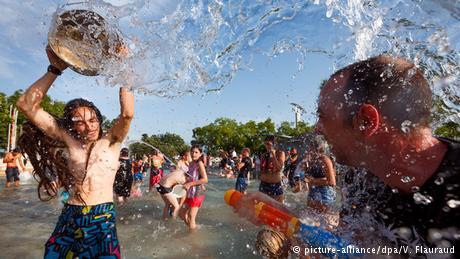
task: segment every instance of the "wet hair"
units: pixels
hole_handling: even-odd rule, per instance
[[[380,112],[392,126],[399,128],[402,123],[406,121],[410,122],[412,126],[419,126],[426,127],[429,123],[431,104],[432,106],[432,94],[427,81],[424,77],[423,72],[412,63],[404,59],[385,55],[380,55],[369,59],[352,64],[336,72],[330,79],[339,76],[344,76],[348,73],[347,81],[344,86],[344,110],[349,115],[346,119],[347,123],[351,124],[353,116],[357,113],[362,104],[370,104],[378,108]]]
[[[43,201],[48,201],[57,196],[58,193],[57,186],[62,187],[68,192],[72,192],[71,187],[78,183],[82,183],[86,177],[86,172],[82,179],[77,179],[74,175],[70,173],[70,168],[68,166],[68,160],[64,155],[65,144],[55,139],[50,137],[29,121],[23,125],[23,132],[19,139],[18,144],[28,156],[34,169],[33,173],[34,177],[38,182],[37,190],[39,199]],[[78,135],[73,128],[73,122],[72,118],[76,108],[85,107],[92,109],[95,113],[100,125],[102,121],[102,116],[99,110],[93,103],[83,99],[75,99],[68,102],[65,107],[63,117],[56,120],[59,127],[67,131],[73,138],[78,139]],[[75,194],[76,199],[84,203],[85,202],[77,191]],[[100,126],[99,138],[102,138],[102,130]],[[43,192],[48,197],[42,197]]]
[[[258,232],[256,241],[255,246],[260,255],[267,258],[288,258],[290,248],[291,244],[290,239],[284,234],[274,230],[268,229],[263,229]]]
[[[127,148],[122,148],[120,152],[121,157],[122,156],[126,156],[124,157],[129,156],[129,149]]]
[[[272,142],[274,145],[275,141],[275,136],[273,135],[269,135],[265,137],[264,142],[267,141]]]
[[[153,155],[158,155],[159,153],[157,149],[154,149],[152,152]]]
[[[97,107],[91,102],[87,100],[80,98],[76,99],[74,99],[68,102],[65,107],[64,110],[64,115],[60,126],[70,132],[72,136],[76,137],[78,140],[78,138],[77,134],[73,128],[73,121],[74,111],[78,108],[85,107],[90,109],[94,111],[98,120],[100,125],[99,134],[99,138],[103,136],[101,135],[103,134],[101,125],[103,120],[101,113]]]
[[[13,149],[12,152],[15,153],[21,153],[21,149],[17,147]]]

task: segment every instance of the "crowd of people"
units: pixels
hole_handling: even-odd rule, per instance
[[[141,186],[143,182],[143,178],[149,174],[149,183],[148,192],[158,192],[164,202],[162,219],[167,219],[169,218],[176,219],[178,215],[189,227],[192,230],[197,228],[196,219],[198,211],[204,201],[206,188],[204,186],[207,182],[207,175],[204,160],[204,156],[199,146],[192,146],[191,150],[182,152],[179,159],[168,174],[164,173],[163,165],[165,161],[164,155],[157,150],[142,159],[137,160],[129,158],[129,148],[121,148],[119,160],[120,164],[115,176],[114,187],[114,192],[117,197],[118,204],[123,205],[130,196],[137,197],[142,196]],[[183,190],[185,191],[181,196],[180,192]]]
[[[303,155],[295,148],[284,151],[278,147],[275,136],[266,136],[263,143],[265,150],[256,156],[247,148],[242,149],[239,157],[235,150],[220,152],[221,176],[235,179],[235,189],[243,194],[236,209],[239,215],[257,224],[261,224],[254,209],[254,204],[261,201],[280,210],[295,214],[285,203],[286,192],[308,192],[307,204],[310,209],[329,216],[337,202],[337,163],[349,166],[356,171],[365,170],[379,182],[378,190],[363,198],[363,205],[338,212],[340,224],[326,223],[323,227],[329,231],[336,231],[366,213],[371,215],[377,223],[393,228],[407,228],[412,238],[418,237],[420,243],[428,247],[450,247],[459,245],[459,206],[451,205],[460,199],[460,142],[434,136],[429,126],[432,95],[422,71],[406,60],[382,55],[355,63],[334,73],[321,90],[318,105],[317,133],[323,135],[330,147],[331,154],[327,153],[325,141],[317,140],[308,145]],[[118,204],[125,204],[129,197],[140,195],[140,187],[149,173],[149,191],[158,193],[164,202],[162,218],[181,218],[191,230],[197,229],[196,218],[205,198],[208,179],[207,166],[210,161],[197,145],[182,153],[174,168],[168,174],[163,170],[164,156],[156,150],[146,158],[135,160],[130,158],[129,150],[121,146],[128,133],[134,114],[134,96],[129,88],[120,88],[120,114],[110,130],[103,132],[101,127],[102,115],[94,104],[84,99],[76,99],[67,103],[62,118],[56,118],[45,111],[40,105],[48,90],[67,65],[47,47],[50,64],[47,72],[27,89],[18,100],[17,106],[28,119],[18,144],[33,166],[39,189],[39,199],[47,200],[42,195],[56,197],[63,188],[69,195],[56,226],[45,246],[45,258],[90,257],[112,256],[120,258],[120,245],[117,237],[114,192]],[[267,256],[286,255],[290,243],[309,245],[296,237],[286,237],[274,229],[260,231],[257,246]],[[18,185],[18,166],[22,166],[14,150],[3,159],[7,165],[7,187],[13,182]],[[258,191],[248,192],[251,175],[260,180]],[[348,182],[354,182],[360,174],[352,173]],[[358,240],[366,233],[364,229],[355,233]],[[401,124],[410,120],[409,128],[401,129]],[[402,239],[398,237],[392,242],[399,245]],[[277,240],[277,245],[267,240]],[[432,229],[437,231],[433,237]]]

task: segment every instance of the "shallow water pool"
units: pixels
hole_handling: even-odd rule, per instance
[[[146,192],[147,186],[142,186],[144,192],[142,197],[131,199],[127,204],[117,207],[118,216],[117,223],[118,236],[121,243],[123,258],[179,258],[185,256],[195,258],[261,258],[254,250],[255,237],[259,228],[239,218],[223,200],[223,195],[226,190],[234,186],[235,179],[214,179],[210,178],[205,201],[202,208],[198,214],[197,221],[200,226],[196,232],[191,233],[182,221],[160,221],[163,203],[157,192],[151,193]],[[52,232],[62,208],[60,201],[56,199],[46,203],[38,200],[36,192],[36,183],[29,181],[18,188],[4,189],[5,179],[0,180],[1,187],[0,194],[0,242],[2,249],[0,253],[2,258],[39,258],[43,256],[44,244]],[[248,190],[256,190],[258,186],[258,181],[252,181]]]

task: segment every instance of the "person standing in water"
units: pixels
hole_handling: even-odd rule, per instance
[[[47,72],[27,89],[17,102],[17,106],[29,121],[23,128],[23,134],[19,140],[20,146],[27,154],[34,168],[35,175],[38,179],[38,195],[41,200],[44,192],[52,198],[57,196],[58,191],[49,176],[49,171],[53,171],[53,175],[57,176],[57,185],[69,192],[70,196],[63,209],[52,235],[46,243],[44,258],[90,258],[103,257],[120,258],[120,248],[116,228],[116,214],[113,202],[113,184],[119,164],[118,160],[122,142],[127,135],[134,113],[134,95],[125,87],[120,88],[120,101],[121,111],[112,128],[105,133],[101,129],[102,115],[93,103],[83,99],[75,99],[68,102],[64,109],[64,117],[57,119],[42,109],[40,104],[53,83],[67,66],[48,46],[46,50],[50,64]],[[62,156],[56,157],[48,151],[57,146],[63,148]]]
[[[184,187],[187,191],[186,197],[185,204],[181,209],[179,213],[180,216],[189,227],[192,230],[196,229],[196,218],[198,211],[202,204],[205,198],[205,190],[204,186],[208,181],[207,175],[204,164],[202,160],[202,151],[198,146],[194,145],[190,149],[192,160],[189,165],[189,169],[187,175],[187,179]]]
[[[19,174],[20,174],[19,169],[19,165],[24,173],[25,170],[25,166],[23,162],[21,153],[19,149],[15,148],[10,152],[6,153],[5,158],[4,156],[3,163],[7,163],[7,167],[5,172],[6,178],[6,188],[10,187],[12,182],[14,181],[14,183],[15,187],[19,187],[19,181],[20,183]]]
[[[141,183],[143,183],[144,173],[142,169],[144,164],[143,160],[141,159],[136,160],[138,161],[134,160],[133,160],[132,164],[134,175],[134,180],[136,184]]]
[[[123,148],[120,152],[120,157],[119,159],[120,165],[115,177],[114,187],[114,191],[117,197],[118,204],[124,204],[127,200],[130,195],[133,181],[133,171],[132,162],[129,156],[129,148]]]
[[[286,166],[284,170],[285,173],[289,183],[289,185],[293,191],[294,192],[298,192],[297,187],[299,186],[298,182],[300,181],[300,178],[296,176],[295,171],[297,167],[298,163],[298,156],[297,149],[292,147],[289,151],[289,158],[287,159]]]
[[[305,180],[309,187],[308,200],[308,205],[321,213],[330,211],[336,200],[336,192],[335,188],[336,184],[336,174],[333,162],[331,158],[325,154],[325,143],[317,139],[312,145],[309,154],[308,166],[305,169]]]
[[[283,172],[283,168],[285,160],[285,155],[283,151],[277,150],[275,148],[275,138],[273,135],[269,135],[264,139],[264,144],[266,151],[262,156],[261,161],[261,166],[260,181],[259,191],[266,194],[279,202],[283,202],[284,199],[282,181]]]
[[[244,148],[242,151],[242,159],[237,164],[238,176],[236,182],[235,189],[240,192],[245,193],[248,185],[249,179],[249,174],[253,167],[252,161],[250,157],[250,152],[249,148]]]
[[[165,205],[163,210],[163,214],[162,218],[165,219],[169,217],[169,213],[172,208],[171,217],[176,220],[181,204],[186,200],[181,198],[181,202],[179,202],[175,195],[172,192],[174,186],[178,184],[184,184],[186,180],[186,175],[188,172],[188,168],[190,161],[190,151],[186,151],[181,153],[181,160],[178,161],[175,171],[168,174],[161,178],[157,191],[160,193]]]
[[[162,166],[165,160],[164,161],[164,156],[157,151],[159,150],[154,149],[153,153],[151,159],[150,157],[151,163],[150,161],[151,166],[149,182],[149,193],[155,186],[155,185],[159,183],[163,175],[163,171]]]

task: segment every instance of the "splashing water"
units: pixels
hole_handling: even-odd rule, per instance
[[[152,145],[141,140],[126,140],[123,144],[127,146],[128,146],[135,143],[140,143],[150,147],[155,150],[156,150],[162,154],[166,161],[174,165],[174,163],[172,159],[167,156],[159,149]]]
[[[434,94],[442,101],[441,112],[434,124],[450,121],[459,122],[460,94],[458,65],[459,61],[459,46],[452,43],[459,41],[460,14],[458,1],[412,1],[408,0],[374,1],[349,0],[303,1],[298,0],[274,1],[257,1],[243,0],[235,1],[205,0],[181,1],[172,13],[160,19],[152,16],[155,7],[147,1],[140,0],[121,6],[115,6],[100,0],[79,3],[83,8],[95,11],[100,14],[111,24],[119,28],[129,49],[129,58],[122,64],[105,66],[106,83],[113,85],[122,84],[133,85],[139,92],[167,97],[173,97],[191,93],[217,91],[229,83],[238,71],[250,69],[252,58],[255,53],[261,53],[271,58],[286,52],[298,53],[299,72],[304,68],[303,63],[310,53],[321,53],[334,59],[336,68],[382,53],[388,53],[410,59],[425,71],[426,77],[431,81]]]

